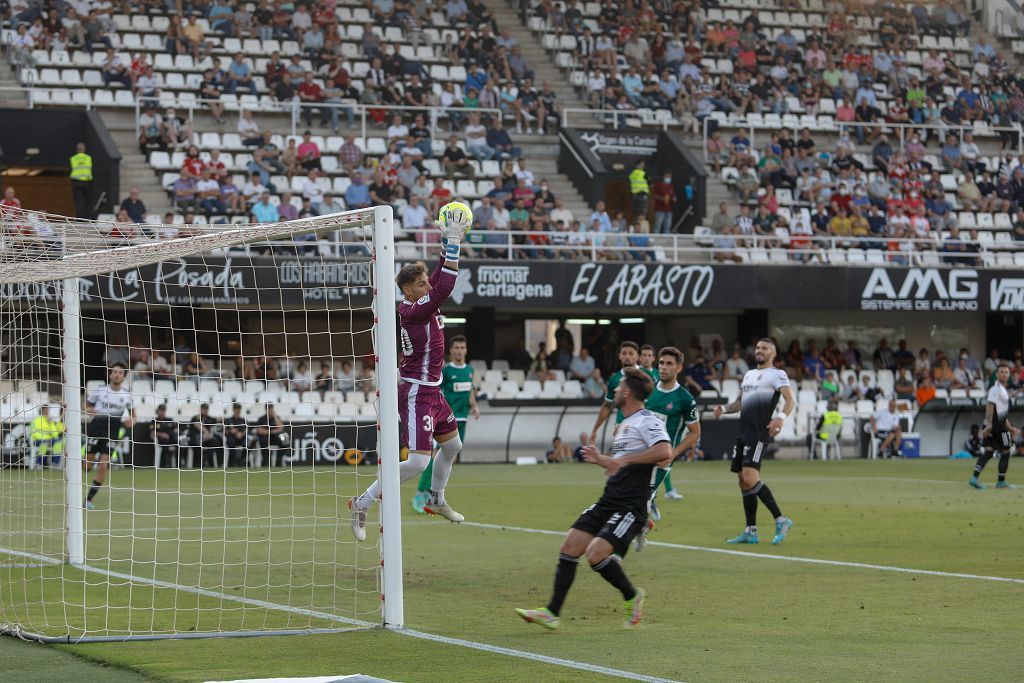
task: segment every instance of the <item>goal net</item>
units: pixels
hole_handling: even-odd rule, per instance
[[[3,208],[0,221],[0,631],[29,638],[67,642],[329,631],[403,623],[398,482],[397,362],[395,346],[393,220],[389,206],[271,224],[141,225],[89,221]],[[384,491],[380,525],[370,524],[364,543],[351,535],[347,503],[378,475],[378,459]]]

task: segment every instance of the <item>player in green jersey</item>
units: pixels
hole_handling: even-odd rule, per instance
[[[596,421],[590,436],[590,445],[597,447],[597,436],[602,426],[611,414],[614,403],[614,396],[615,390],[621,381],[624,374],[624,370],[628,368],[638,368],[639,345],[632,341],[622,341],[617,352],[622,369],[612,374],[608,380],[605,400],[601,407]],[[616,424],[620,423],[624,418],[621,409],[616,414]]]
[[[640,368],[651,377],[655,385],[660,381],[659,369],[655,367],[656,358],[654,345],[649,344],[645,344],[640,347],[639,360]]]
[[[466,363],[467,349],[467,341],[464,336],[458,335],[451,338],[449,345],[449,361],[442,369],[442,392],[456,418],[460,438],[465,444],[465,434],[467,421],[470,414],[477,420],[480,416],[476,399],[476,394],[473,382],[473,368]],[[422,474],[412,504],[413,510],[420,514],[425,514],[424,507],[429,498],[429,492],[432,479],[433,458]]]
[[[659,381],[645,403],[645,408],[665,421],[671,442],[673,455],[672,459],[658,463],[651,498],[652,513],[655,508],[654,497],[663,480],[666,487],[666,498],[677,500],[683,498],[672,486],[670,476],[672,463],[700,440],[699,412],[695,399],[678,381],[678,375],[684,368],[684,354],[676,347],[663,347],[658,353]],[[654,527],[650,520],[636,540],[636,551],[641,551],[645,545],[648,532]]]

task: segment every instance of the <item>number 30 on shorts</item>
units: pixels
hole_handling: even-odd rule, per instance
[[[434,424],[432,415],[422,415],[423,429],[425,432],[432,433],[434,429]]]

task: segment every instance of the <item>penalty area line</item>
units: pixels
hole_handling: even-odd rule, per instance
[[[618,669],[521,650],[429,633],[402,627],[390,631],[408,637],[543,663],[566,668],[648,683],[681,683],[673,679],[666,679]],[[186,592],[204,596],[337,622],[355,626],[379,628],[379,624],[340,616],[329,613],[284,605],[267,601],[235,596],[213,590],[190,586],[84,565],[71,565],[80,570],[157,587]],[[64,564],[61,560],[43,555],[0,547],[0,554],[35,560],[49,566]],[[266,635],[275,635],[271,630]]]
[[[891,572],[1007,583],[1024,585],[1024,579],[1016,578],[911,568],[876,564],[781,555],[773,555],[728,549],[680,544],[649,540],[647,545],[682,550],[703,552],[762,559],[852,568]],[[464,521],[460,525],[489,529],[546,535],[563,536],[567,532],[496,524]]]

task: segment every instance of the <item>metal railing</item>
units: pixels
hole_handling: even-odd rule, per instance
[[[980,266],[996,265],[995,252],[1016,249],[1016,243],[1006,245],[1007,249],[993,250],[989,243],[962,238],[959,242],[976,251],[962,253],[942,251],[943,242],[937,238],[906,238],[802,235],[712,235],[599,232],[503,231],[473,230],[463,247],[467,258],[485,258],[505,261],[547,259],[588,259],[592,261],[626,261],[670,263],[693,263],[722,262],[784,265],[798,263],[826,265],[851,263],[845,255],[848,249],[861,250],[865,255],[865,261],[856,263],[869,266],[963,266],[970,260]],[[437,230],[424,228],[405,232],[414,236],[414,242],[400,242],[407,254],[424,259],[436,257],[439,240]]]
[[[1006,133],[1016,136],[1017,154],[1024,154],[1024,136],[1021,125],[1013,126],[993,126],[917,124],[909,124],[882,122],[845,122],[835,121],[832,128],[825,129],[820,127],[814,132],[829,133],[839,133],[852,131],[858,128],[869,129],[877,129],[881,133],[897,135],[899,151],[905,152],[907,132],[934,131],[943,138],[946,134],[953,133],[961,140],[965,132],[978,136],[988,136]],[[718,129],[743,130],[748,132],[751,150],[758,150],[756,131],[769,131],[768,136],[783,129],[794,131],[793,140],[797,138],[796,133],[808,126],[783,123],[752,122],[744,118],[723,119],[708,117],[703,120],[702,143],[705,163],[711,162],[708,151],[709,130],[710,122],[715,121]]]
[[[339,109],[339,114],[351,109],[360,119],[361,138],[366,138],[368,128],[367,121],[368,114],[375,110],[403,112],[427,113],[432,138],[436,138],[439,131],[438,122],[443,112],[455,112],[465,117],[473,113],[477,113],[484,117],[502,114],[500,109],[430,106],[420,107],[405,105],[388,105],[366,104],[342,101],[337,103],[307,103],[296,100],[289,102],[275,102],[269,105],[261,101],[254,107],[247,107],[250,103],[239,100],[235,103],[199,98],[182,101],[175,100],[173,104],[163,97],[135,96],[134,101],[135,121],[137,130],[140,124],[141,109],[144,102],[157,102],[158,106],[170,106],[187,110],[189,118],[194,120],[195,111],[212,103],[222,104],[227,112],[237,110],[239,121],[245,111],[289,114],[291,135],[296,135],[303,112],[307,110]]]
[[[619,125],[630,123],[634,120],[639,121],[641,127],[654,128],[667,131],[670,126],[676,126],[680,125],[673,114],[667,110],[648,109],[626,110],[608,109],[574,108],[569,107],[561,110],[562,127],[589,128],[605,128],[610,125],[617,130],[623,129],[626,125]],[[666,111],[670,116],[658,120],[658,111]],[[571,123],[570,116],[578,115]]]
[[[1018,243],[1007,245],[1007,249],[993,250],[988,243],[966,239],[958,241],[975,251],[963,253],[941,251],[943,243],[939,239],[836,236],[774,235],[711,235],[598,232],[504,231],[473,230],[463,245],[463,257],[502,261],[547,260],[586,260],[594,262],[617,262],[691,264],[710,263],[768,265],[848,265],[901,267],[1014,266],[997,262],[994,254],[1015,249]],[[329,258],[340,257],[339,245],[329,240],[300,240],[278,239],[229,248],[241,252],[270,247],[276,252],[302,255],[308,252]],[[433,227],[402,231],[414,240],[397,242],[399,258],[431,260],[438,255],[439,233]],[[154,225],[109,223],[111,229],[118,227],[116,238],[97,233],[93,241],[95,247],[150,243],[168,238],[152,232]],[[34,246],[42,239],[29,235],[8,235],[5,240],[6,247],[16,250]],[[178,225],[179,233],[210,229],[204,225],[188,226]],[[846,256],[851,251],[863,252],[865,259],[854,261]],[[52,244],[53,251],[60,252],[60,244]],[[346,259],[356,256],[347,252]]]

